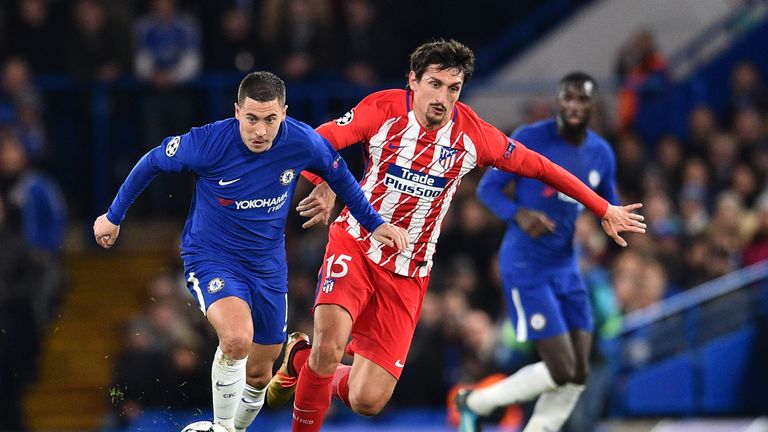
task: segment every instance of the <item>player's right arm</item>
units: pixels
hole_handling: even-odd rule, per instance
[[[105,248],[111,247],[115,242],[119,234],[119,227],[126,215],[129,208],[139,195],[154,179],[159,174],[165,172],[177,172],[193,167],[197,158],[194,142],[201,138],[201,129],[194,129],[188,134],[166,138],[162,144],[146,153],[136,164],[123,183],[106,213],[98,217],[94,223],[94,236],[97,244]]]

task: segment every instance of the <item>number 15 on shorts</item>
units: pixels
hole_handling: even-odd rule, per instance
[[[332,291],[336,279],[346,276],[349,270],[348,263],[352,258],[351,256],[342,254],[338,255],[338,258],[335,254],[330,256],[326,259],[325,276],[322,288],[323,292],[328,293]]]

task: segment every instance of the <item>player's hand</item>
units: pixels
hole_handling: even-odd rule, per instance
[[[604,230],[619,246],[623,247],[627,246],[627,242],[618,234],[622,232],[646,233],[646,224],[643,222],[644,216],[632,212],[642,207],[642,203],[636,203],[625,206],[618,206],[610,205],[606,213],[601,222]]]
[[[116,241],[119,234],[120,226],[112,223],[107,219],[106,214],[103,214],[96,219],[93,226],[94,236],[97,243],[104,248],[108,249],[113,246]]]
[[[548,217],[545,213],[538,211],[523,208],[519,208],[514,216],[514,220],[521,229],[532,238],[537,238],[542,235],[553,233],[556,227],[556,223]]]
[[[310,219],[301,226],[307,229],[321,222],[327,225],[329,218],[334,206],[336,195],[327,183],[327,181],[319,184],[311,191],[309,195],[300,201],[296,209],[302,217],[307,217]]]
[[[376,229],[372,234],[373,238],[382,243],[388,246],[395,246],[400,251],[405,250],[409,245],[409,239],[407,231],[388,223],[385,223],[376,228]]]

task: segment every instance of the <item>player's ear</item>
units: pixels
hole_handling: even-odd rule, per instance
[[[284,120],[287,114],[287,110],[288,106],[287,104],[283,106],[282,115],[282,116]]]
[[[416,77],[416,73],[414,71],[410,71],[408,77],[408,79],[409,87],[411,91],[415,91],[415,87],[418,81]]]
[[[235,118],[238,118],[239,120],[239,106],[237,102],[235,102],[234,105],[234,112]]]

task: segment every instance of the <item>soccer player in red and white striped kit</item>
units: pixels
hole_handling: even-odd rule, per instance
[[[367,162],[361,189],[385,221],[408,230],[411,245],[402,252],[377,242],[345,208],[330,228],[328,245],[317,285],[312,345],[305,333],[290,334],[283,364],[268,386],[267,401],[272,408],[285,404],[295,392],[293,431],[319,431],[332,395],[361,415],[377,415],[388,402],[403,369],[429,280],[432,259],[444,217],[463,176],[478,166],[487,166],[540,180],[575,199],[601,218],[606,233],[622,246],[626,245],[619,232],[645,232],[642,216],[632,212],[642,205],[613,206],[571,174],[479,118],[471,108],[457,101],[463,86],[472,76],[475,56],[469,48],[453,40],[438,40],[420,45],[411,55],[407,89],[374,92],[339,119],[321,125],[317,130],[338,150],[362,142]],[[328,187],[310,177],[317,186],[298,206],[299,214],[310,218],[305,227],[328,220],[335,196]],[[354,357],[352,366],[339,365],[345,349]]]

